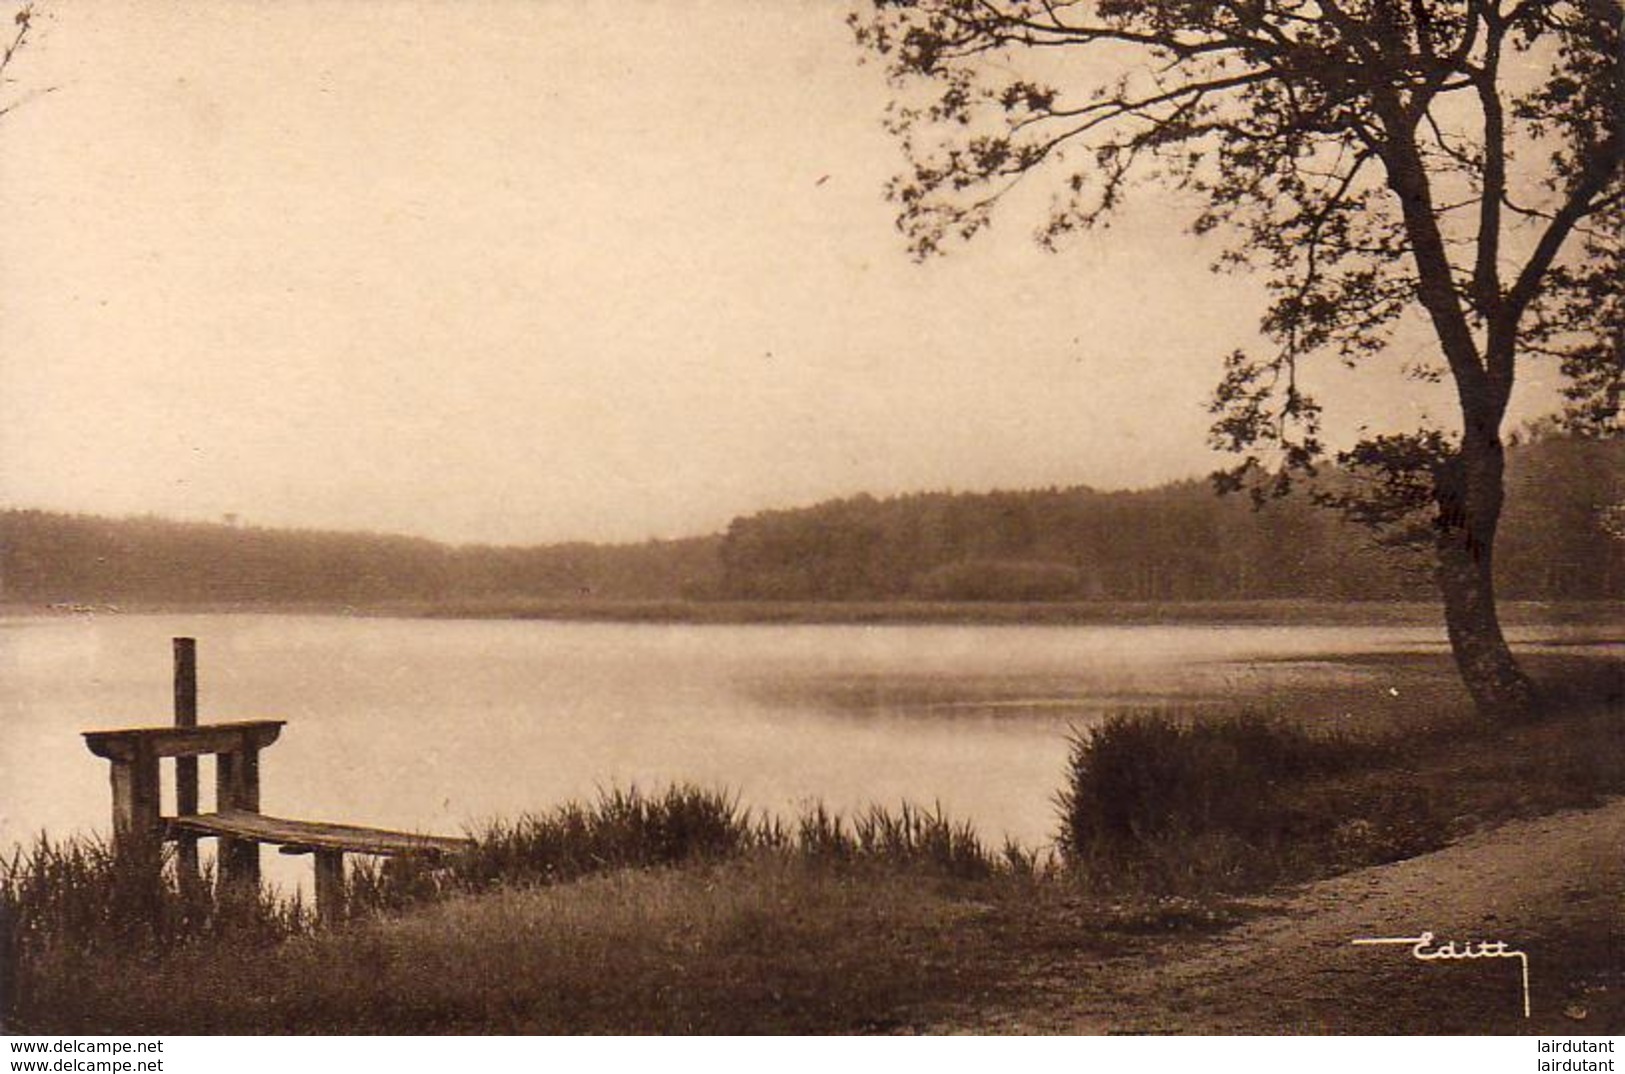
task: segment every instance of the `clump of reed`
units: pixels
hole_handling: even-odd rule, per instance
[[[1417,728],[1361,736],[1312,728],[1268,713],[1242,711],[1221,719],[1195,709],[1126,707],[1086,734],[1073,734],[1065,778],[1056,799],[1060,820],[1056,844],[1068,874],[1091,888],[1157,894],[1219,894],[1259,890],[1427,852],[1474,828],[1511,818],[1595,805],[1608,795],[1625,792],[1625,734],[1621,734],[1625,677],[1616,661],[1560,656],[1541,661],[1542,718],[1533,722],[1419,721]]]
[[[506,882],[558,882],[613,869],[663,866],[733,856],[752,846],[754,833],[748,814],[728,792],[679,783],[658,794],[618,788],[602,792],[595,803],[568,802],[545,814],[528,814],[512,821],[494,821],[474,833],[475,849],[456,863],[455,874],[461,882],[475,886]]]
[[[925,868],[955,879],[985,879],[1016,862],[1012,857],[1000,859],[989,852],[969,822],[956,822],[943,815],[939,804],[928,810],[905,802],[895,812],[875,805],[848,820],[819,804],[803,812],[787,845],[797,856],[811,861],[856,863],[875,862]],[[785,841],[782,833],[775,833],[767,842]]]
[[[54,842],[43,835],[0,862],[0,945],[9,963],[13,954],[25,948],[46,948],[70,938],[75,949],[159,951],[201,936],[229,932],[237,943],[273,942],[308,929],[313,920],[311,909],[298,897],[286,898],[264,891],[220,893],[207,867],[196,881],[184,879],[175,866],[173,847],[148,843],[117,847],[98,838],[76,838]]]
[[[46,1012],[74,1002],[75,991],[114,964],[157,963],[184,951],[218,948],[241,952],[267,948],[312,929],[315,915],[299,896],[283,897],[262,890],[219,892],[209,869],[196,879],[184,878],[176,868],[172,848],[149,844],[116,847],[95,837],[52,841],[43,835],[0,861],[0,1025],[13,1032],[32,1032],[18,1011]]]
[[[1167,710],[1120,711],[1096,729],[1072,737],[1065,783],[1057,798],[1061,822],[1056,842],[1064,860],[1094,884],[1155,890],[1243,890],[1274,882],[1334,857],[1339,836],[1366,836],[1371,853],[1379,850],[1367,828],[1350,827],[1349,802],[1328,797],[1323,791],[1345,775],[1378,767],[1394,753],[1391,746],[1314,732],[1258,713],[1198,721]]]
[[[1010,843],[997,855],[989,851],[970,824],[946,818],[939,806],[927,809],[906,802],[895,810],[873,806],[848,818],[816,803],[789,824],[775,815],[752,815],[728,792],[679,783],[653,795],[634,788],[605,790],[594,803],[568,802],[548,812],[489,822],[472,833],[472,850],[442,867],[419,859],[398,858],[379,863],[359,862],[350,870],[348,903],[352,913],[396,909],[456,892],[476,892],[499,886],[557,884],[613,870],[667,867],[720,861],[750,854],[766,854],[821,867],[864,864],[926,871],[957,879],[984,879],[1003,871],[1030,874],[1040,867],[1037,854]]]
[[[495,886],[562,883],[611,870],[668,866],[733,857],[759,844],[757,829],[730,793],[679,783],[653,795],[634,788],[606,790],[593,803],[567,802],[547,812],[491,821],[472,832],[472,849],[443,866],[422,859],[398,858],[375,864],[362,859],[351,869],[347,902],[353,910],[395,909],[455,892],[484,890]]]

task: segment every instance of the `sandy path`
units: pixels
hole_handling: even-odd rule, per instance
[[[1596,810],[1571,812],[1511,823],[1472,836],[1439,852],[1319,882],[1269,902],[1263,914],[1221,935],[1194,939],[1187,948],[1161,944],[1151,953],[1107,964],[1081,957],[1032,968],[1022,1009],[991,1010],[950,1028],[969,1032],[1400,1033],[1625,1033],[1625,802],[1623,798]],[[1406,947],[1356,947],[1349,942],[1356,937],[1417,935],[1432,930],[1438,941],[1503,941],[1530,956],[1532,1018],[1524,1019],[1517,959],[1417,962]]]

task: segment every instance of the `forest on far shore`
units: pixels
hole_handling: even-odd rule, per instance
[[[1380,545],[1371,533],[1295,495],[1255,510],[1246,497],[1216,495],[1207,482],[1191,480],[1145,490],[1105,492],[1084,487],[979,493],[925,492],[882,499],[865,495],[737,518],[722,535],[617,545],[574,543],[528,547],[455,545],[402,536],[182,522],[147,517],[116,519],[21,509],[0,510],[0,601],[16,604],[340,604],[353,606],[493,600],[1053,601],[1348,600],[1432,597],[1428,557]],[[1625,441],[1551,437],[1509,450],[1507,506],[1496,554],[1501,596],[1524,600],[1620,599],[1625,590]]]

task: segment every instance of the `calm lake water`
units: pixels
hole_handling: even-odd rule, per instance
[[[364,619],[265,615],[126,616],[0,618],[0,847],[47,831],[106,830],[109,806],[106,764],[87,753],[78,731],[171,722],[170,636],[198,637],[202,721],[278,717],[290,723],[262,760],[262,806],[268,813],[450,833],[489,817],[545,808],[613,785],[654,788],[676,780],[728,787],[752,808],[791,814],[815,800],[846,812],[871,803],[936,802],[995,840],[1008,833],[1032,845],[1049,841],[1069,727],[1085,727],[1114,705],[1292,696],[1306,719],[1337,720],[1364,698],[1391,707],[1417,684],[1416,673],[1367,655],[1443,651],[1442,629],[1423,627],[793,625],[738,626]],[[1538,647],[1578,636],[1619,638],[1618,630],[1551,628],[1515,632]],[[267,874],[291,883],[302,863],[266,853]],[[213,784],[205,766],[205,808]]]

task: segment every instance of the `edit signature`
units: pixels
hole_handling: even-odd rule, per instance
[[[1419,961],[1430,962],[1438,960],[1468,960],[1488,958],[1514,958],[1520,960],[1524,1018],[1530,1017],[1529,961],[1525,952],[1511,949],[1505,941],[1493,941],[1465,942],[1459,945],[1454,941],[1436,945],[1434,932],[1424,931],[1418,936],[1400,937],[1357,938],[1350,942],[1355,945],[1386,945],[1409,946],[1413,957]]]

